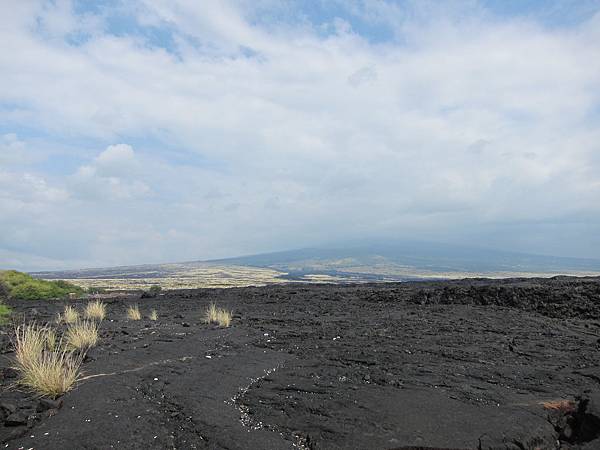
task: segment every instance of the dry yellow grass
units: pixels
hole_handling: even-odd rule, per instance
[[[211,303],[206,310],[205,315],[204,321],[207,323],[216,323],[224,327],[229,327],[232,319],[232,315],[230,311],[217,307],[214,303]]]
[[[45,335],[45,339],[46,349],[50,351],[54,351],[56,349],[57,343],[57,337],[56,332],[54,329],[50,328],[46,328]]]
[[[80,368],[82,360],[82,356],[73,353],[63,348],[57,351],[51,352],[43,352],[29,367],[16,367],[21,373],[19,381],[20,384],[43,396],[55,397],[59,396],[72,389],[80,374]]]
[[[19,379],[20,384],[43,396],[57,397],[70,390],[74,385],[80,374],[79,369],[82,361],[82,357],[66,350],[60,343],[56,343],[56,334],[48,328],[39,326],[35,324],[18,326],[15,332],[15,340],[14,344],[16,367],[20,374]],[[44,349],[50,346],[54,347],[55,351]],[[55,344],[50,344],[53,338]]]
[[[205,316],[204,321],[207,323],[216,323],[217,321],[218,314],[218,310],[215,303],[210,303],[205,313]]]
[[[106,305],[99,300],[94,300],[96,301],[89,302],[86,306],[84,314],[86,318],[90,319],[103,320],[106,316]]]
[[[15,357],[17,364],[19,368],[25,368],[32,367],[36,361],[40,358],[46,346],[47,337],[47,328],[34,323],[29,325],[24,324],[17,327],[15,331],[15,339],[14,343]]]
[[[152,310],[149,316],[150,320],[154,321],[158,320],[158,314],[156,310]]]
[[[219,309],[218,312],[217,317],[217,321],[220,326],[225,327],[229,327],[231,323],[232,317],[232,316],[231,312],[223,309]]]
[[[128,307],[127,312],[127,318],[130,320],[141,320],[142,317],[138,305],[132,305]]]
[[[63,314],[58,316],[57,321],[58,322],[73,323],[79,320],[79,314],[76,309],[69,305],[66,305]]]
[[[98,330],[98,325],[95,321],[87,320],[79,321],[69,326],[65,334],[66,344],[69,349],[73,349],[86,350],[96,345],[99,337]]]

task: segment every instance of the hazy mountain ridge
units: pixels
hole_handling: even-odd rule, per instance
[[[356,272],[357,267],[361,273],[367,267],[384,274],[393,269],[394,273],[405,270],[411,272],[420,271],[436,273],[459,272],[479,274],[505,272],[542,273],[583,273],[600,271],[600,260],[527,254],[497,250],[473,248],[446,244],[418,243],[371,244],[341,248],[312,248],[208,261],[212,263],[233,264],[270,268],[292,272],[337,271],[344,272]]]
[[[292,281],[315,282],[339,282],[398,281],[428,279],[451,279],[471,277],[505,278],[514,277],[545,277],[557,275],[600,275],[600,260],[524,254],[497,250],[472,248],[453,245],[420,242],[402,243],[395,242],[355,245],[326,248],[308,248],[214,260],[164,264],[150,264],[104,268],[32,273],[36,277],[48,279],[66,279],[87,287],[94,286],[104,286],[120,289],[135,289],[157,284],[170,288],[197,287],[223,287],[271,284]]]

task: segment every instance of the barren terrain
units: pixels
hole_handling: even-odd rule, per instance
[[[2,326],[0,376],[0,440],[5,448],[68,449],[216,448],[221,449],[391,449],[395,448],[512,449],[600,448],[600,279],[559,278],[548,280],[478,280],[355,285],[281,285],[251,288],[176,290],[148,299],[135,294],[107,299],[108,317],[102,324],[100,345],[89,352],[84,367],[85,375],[75,389],[57,402],[40,400],[15,388],[15,373],[11,369],[10,324]],[[65,302],[13,302],[14,311],[28,320],[52,321]],[[230,329],[202,323],[202,315],[210,301],[235,311]],[[146,318],[152,308],[158,309],[159,320],[127,321],[124,309],[137,302]],[[69,301],[82,307],[85,300]]]

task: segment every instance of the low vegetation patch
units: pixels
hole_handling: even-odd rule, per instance
[[[51,281],[36,279],[25,273],[12,270],[0,271],[0,280],[8,289],[10,297],[21,300],[49,299],[58,298],[65,298],[72,294],[80,295],[85,292],[82,288],[70,283],[61,280]]]
[[[9,317],[11,313],[11,308],[1,303],[0,304],[0,324],[3,324],[7,322]]]
[[[2,302],[6,301],[9,297],[9,289],[7,285],[0,280],[0,324],[6,323],[9,316],[12,310]]]
[[[229,327],[231,323],[232,317],[231,312],[227,310],[222,308],[218,308],[215,303],[211,303],[206,310],[204,319],[206,323],[214,323],[218,324],[223,327]]]
[[[142,292],[141,298],[154,298],[158,296],[161,292],[162,291],[162,287],[158,285],[152,285],[149,289]]]
[[[138,305],[132,305],[128,307],[127,312],[127,317],[129,320],[133,320],[138,321],[136,320],[141,320],[142,316],[140,311]]]
[[[72,389],[80,374],[80,368],[84,354],[77,354],[67,350],[62,344],[56,342],[56,335],[52,329],[34,324],[20,326],[16,328],[14,345],[16,368],[19,373],[19,384],[42,396],[57,397]]]
[[[158,320],[158,314],[156,309],[152,310],[149,316],[150,320],[154,321]]]
[[[89,319],[95,319],[100,321],[105,319],[106,315],[106,305],[99,300],[94,300],[96,301],[89,302],[86,306],[84,313],[85,317]]]
[[[85,320],[83,321],[78,321],[71,325],[70,325],[65,334],[66,344],[69,349],[76,350],[87,350],[97,344],[99,337],[97,322],[90,320]]]
[[[76,323],[79,319],[79,314],[75,308],[69,305],[66,305],[64,311],[62,315],[60,314],[58,315],[57,322],[72,323]]]

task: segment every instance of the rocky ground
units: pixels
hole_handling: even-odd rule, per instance
[[[40,400],[17,389],[11,364],[10,325],[2,325],[0,339],[0,441],[5,448],[23,449],[191,449],[409,449],[600,449],[600,279],[559,278],[550,280],[484,280],[366,285],[286,285],[257,288],[173,291],[154,298],[126,297],[107,299],[109,316],[101,325],[101,344],[90,352],[84,364],[84,377],[73,391],[57,401]],[[65,302],[13,303],[17,315],[40,322],[52,321]],[[235,311],[230,329],[202,323],[203,311],[211,301]],[[146,315],[156,307],[160,320],[127,321],[124,309],[135,301]],[[85,301],[69,301],[82,306]]]

